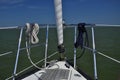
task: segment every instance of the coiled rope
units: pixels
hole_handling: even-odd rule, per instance
[[[26,29],[27,27],[26,32],[26,36],[27,34],[26,41],[26,45],[27,55],[29,60],[32,65],[38,69],[43,69],[39,67],[32,61],[30,54],[31,50],[30,52],[30,48],[31,42],[33,44],[37,44],[39,41],[38,37],[37,36],[37,35],[39,31],[39,25],[37,23],[33,24],[26,23]]]
[[[29,38],[31,43],[33,44],[37,44],[39,41],[38,37],[37,36],[39,32],[39,25],[37,23],[33,24],[26,23],[26,27],[27,27],[26,33]]]

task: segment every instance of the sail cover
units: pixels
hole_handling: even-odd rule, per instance
[[[59,45],[63,44],[63,29],[62,16],[62,0],[54,0],[55,8],[56,19],[57,29],[58,42],[58,46]]]

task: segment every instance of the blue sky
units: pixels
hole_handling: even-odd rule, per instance
[[[63,18],[65,19],[66,23],[75,23],[84,22],[88,23],[105,24],[120,24],[120,0],[62,0],[63,6]],[[36,22],[40,24],[47,23],[55,23],[54,3],[54,1],[52,0],[0,0],[0,26],[6,26],[25,25],[26,22],[30,22],[32,23]]]

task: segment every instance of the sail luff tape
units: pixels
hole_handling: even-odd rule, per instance
[[[62,17],[62,1],[60,0],[54,0],[55,8],[56,19],[57,29],[58,42],[58,46],[59,45],[63,44],[63,30]]]

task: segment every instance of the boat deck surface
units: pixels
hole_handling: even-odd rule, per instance
[[[47,73],[44,73],[41,77],[40,76],[41,80],[62,80],[60,79],[68,80],[69,73],[70,71],[69,70],[61,69],[47,69],[46,72]]]
[[[77,71],[71,66],[64,61],[60,61],[58,62],[57,62],[53,64],[42,70],[36,71],[38,72],[34,73],[33,74],[28,76],[21,80],[88,80],[86,78]]]

